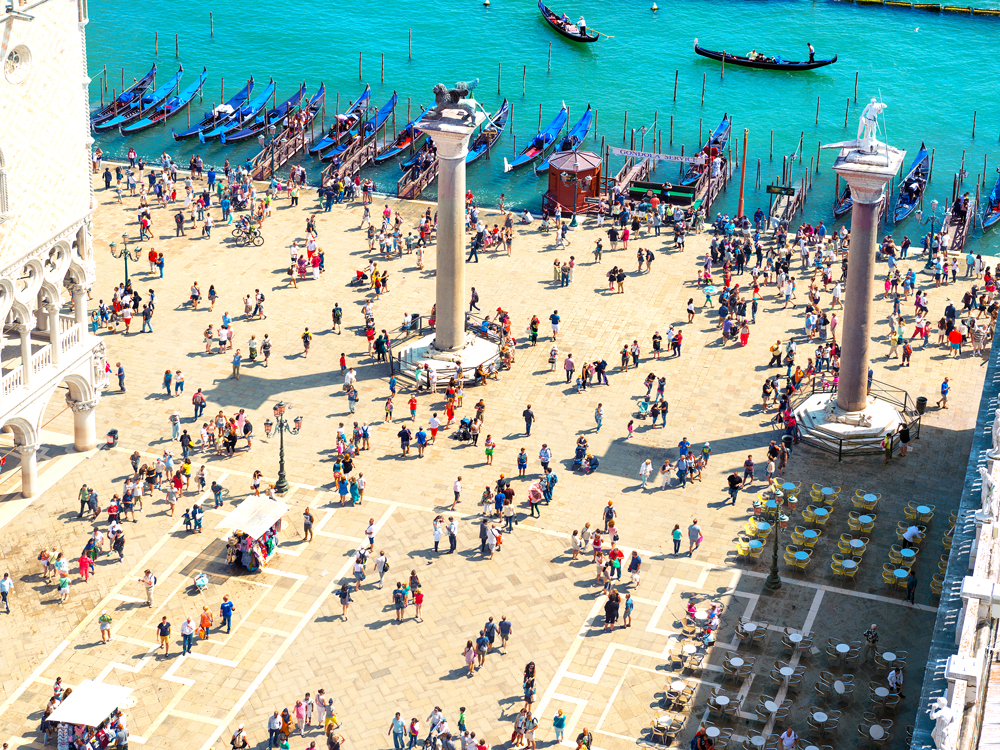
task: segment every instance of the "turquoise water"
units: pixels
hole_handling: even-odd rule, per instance
[[[723,3],[700,0],[659,0],[659,11],[650,11],[651,0],[553,0],[551,8],[575,18],[584,13],[590,27],[615,38],[581,46],[559,36],[544,23],[533,0],[494,0],[488,9],[478,0],[359,3],[303,1],[293,4],[254,4],[246,15],[236,15],[228,4],[215,13],[214,37],[209,35],[208,5],[187,0],[144,0],[139,13],[122,14],[120,3],[91,0],[88,35],[92,104],[99,103],[98,78],[106,63],[110,87],[120,88],[122,66],[128,83],[158,61],[162,76],[183,62],[188,82],[206,64],[209,71],[204,110],[219,100],[221,76],[231,96],[253,72],[259,85],[275,77],[279,102],[305,79],[313,93],[321,80],[327,84],[327,123],[331,121],[338,91],[342,108],[370,82],[374,106],[381,106],[396,89],[400,95],[395,128],[404,127],[408,97],[413,115],[430,102],[432,84],[480,77],[477,98],[492,112],[506,96],[513,103],[513,132],[505,133],[490,161],[482,160],[469,168],[468,184],[483,204],[494,204],[502,191],[509,202],[535,207],[546,183],[528,169],[504,176],[502,156],[512,157],[537,131],[541,103],[543,125],[554,116],[563,100],[570,107],[570,126],[591,102],[598,112],[588,143],[598,152],[603,135],[609,145],[622,145],[623,119],[628,111],[628,128],[651,127],[656,117],[665,153],[691,152],[728,111],[734,121],[734,145],[748,127],[746,212],[768,206],[766,193],[753,187],[760,158],[763,184],[781,175],[781,155],[794,152],[804,131],[804,163],[796,164],[794,178],[805,174],[819,144],[855,136],[859,111],[872,95],[888,103],[885,119],[888,142],[914,156],[922,141],[935,150],[934,174],[926,197],[946,201],[965,152],[965,189],[972,191],[987,156],[987,194],[993,185],[1000,158],[1000,70],[992,53],[1000,18],[928,13],[904,8],[861,6],[829,0],[739,0]],[[151,158],[165,149],[183,165],[194,152],[219,165],[227,156],[235,163],[256,151],[255,140],[229,146],[171,141],[168,128],[184,129],[187,117],[182,112],[165,126],[124,139],[116,132],[97,136],[106,153],[124,155],[130,145]],[[723,80],[719,64],[693,54],[694,37],[705,47],[744,54],[751,49],[801,60],[810,41],[821,59],[838,53],[839,63],[813,72],[794,74],[727,67]],[[808,199],[805,218],[830,223],[835,179],[829,168],[835,152],[824,151]],[[399,168],[392,161],[370,171],[381,189],[394,190]],[[1000,238],[976,230],[971,249],[1000,255]],[[716,207],[722,212],[736,209],[738,179]],[[894,233],[913,237],[922,232],[912,215]],[[302,158],[311,179],[318,177],[321,163]],[[659,168],[658,178],[671,179],[677,166]],[[407,31],[412,28],[412,59],[407,59]],[[180,59],[174,57],[174,34],[180,34]],[[675,119],[673,145],[668,145],[670,115]],[[679,70],[676,102],[672,100],[675,71]],[[159,32],[159,57],[154,56],[154,32]],[[975,140],[972,136],[973,110],[978,110]],[[851,102],[847,129],[844,125],[847,100]],[[774,158],[768,157],[772,129]],[[853,102],[856,71],[858,105]],[[503,67],[498,95],[498,63]],[[551,42],[551,71],[546,67]]]

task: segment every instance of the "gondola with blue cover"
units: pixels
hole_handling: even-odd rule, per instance
[[[728,118],[728,114],[724,114],[722,121],[709,137],[708,141],[698,154],[705,157],[704,165],[692,164],[685,173],[681,180],[681,185],[688,185],[697,182],[703,171],[710,168],[712,160],[721,154],[728,142],[731,131],[731,122]]]
[[[251,122],[245,122],[244,127],[229,134],[224,133],[220,135],[220,142],[224,145],[241,141],[254,137],[263,132],[267,125],[276,123],[279,130],[282,122],[286,115],[294,110],[305,96],[307,88],[304,81],[298,89],[290,98],[278,105],[257,115]]]
[[[474,162],[488,152],[501,136],[509,118],[510,108],[509,101],[505,98],[501,106],[495,114],[488,119],[470,146],[466,159],[467,164]]]
[[[119,128],[122,135],[127,135],[144,130],[164,122],[192,101],[204,84],[207,77],[207,68],[203,68],[202,72],[196,80],[177,96],[171,97],[154,109],[148,110],[146,116],[128,125]]]
[[[176,74],[169,80],[153,91],[135,99],[129,107],[112,118],[93,123],[94,132],[102,132],[121,127],[141,118],[167,100],[176,86],[178,85],[183,73],[183,67],[180,66]]]
[[[577,149],[588,133],[593,117],[593,111],[590,104],[588,104],[587,110],[570,130],[553,152],[552,154],[570,151]],[[542,174],[547,173],[551,156],[535,168],[536,174]]]
[[[517,168],[525,166],[541,156],[550,149],[567,120],[569,114],[564,102],[557,115],[544,129],[540,131],[513,161],[509,162],[504,157],[504,171],[509,172]]]
[[[103,120],[111,119],[124,109],[128,107],[149,90],[155,81],[156,66],[154,63],[149,72],[126,89],[105,105],[94,111],[91,115],[91,123],[97,123]]]
[[[391,114],[397,102],[398,97],[395,91],[385,105],[378,110],[374,118],[370,120],[364,120],[341,137],[340,142],[334,147],[321,156],[321,160],[325,162],[332,162],[352,146],[360,142],[366,142],[375,137]]]
[[[918,204],[928,182],[930,158],[929,153],[922,142],[920,148],[908,172],[901,182],[897,200],[893,213],[893,223],[899,223],[911,214]]]
[[[241,89],[226,102],[216,107],[210,112],[204,114],[202,119],[196,124],[179,133],[172,130],[172,138],[177,141],[196,136],[201,131],[215,127],[225,118],[237,111],[249,98],[254,87],[254,79],[252,74],[246,85]]]
[[[353,104],[352,103],[345,113],[335,115],[335,121],[330,127],[325,135],[316,141],[308,150],[311,155],[319,154],[337,144],[351,128],[361,120],[370,102],[370,86],[366,86],[365,90]]]

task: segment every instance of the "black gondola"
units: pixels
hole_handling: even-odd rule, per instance
[[[733,55],[729,53],[708,50],[699,46],[697,37],[694,41],[694,50],[696,54],[712,59],[739,66],[761,69],[793,71],[810,70],[826,66],[834,63],[838,60],[836,54],[831,59],[808,61],[785,61],[780,56],[774,58],[761,55],[754,59],[745,56]]]
[[[543,16],[552,28],[565,37],[574,41],[585,43],[591,43],[595,42],[600,38],[597,33],[590,34],[583,32],[574,24],[561,21],[559,16],[549,9],[542,0],[539,0],[538,6]]]

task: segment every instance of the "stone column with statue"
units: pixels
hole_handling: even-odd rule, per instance
[[[478,78],[468,82],[458,82],[452,89],[440,83],[434,86],[435,104],[426,112],[420,127],[435,144],[438,161],[438,217],[436,251],[436,321],[434,334],[420,338],[399,350],[399,357],[402,373],[414,376],[421,383],[421,376],[431,370],[440,371],[440,378],[448,378],[460,367],[466,379],[471,379],[476,367],[497,357],[499,346],[465,330],[464,216],[465,210],[466,159],[470,137],[487,116],[481,107],[470,95],[478,84]]]

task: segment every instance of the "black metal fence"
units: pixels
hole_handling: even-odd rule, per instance
[[[839,462],[849,457],[882,455],[885,450],[882,445],[884,435],[848,438],[819,424],[815,423],[807,428],[801,428],[799,441],[816,449],[837,456]],[[910,439],[919,439],[922,415],[918,412],[908,393],[904,390],[880,381],[872,380],[869,394],[894,406],[903,415],[904,425],[910,430]],[[793,411],[803,404],[809,396],[821,393],[836,394],[837,386],[817,375],[813,380],[811,388],[797,391],[791,403]],[[890,436],[892,454],[899,449],[901,435],[897,432]]]

